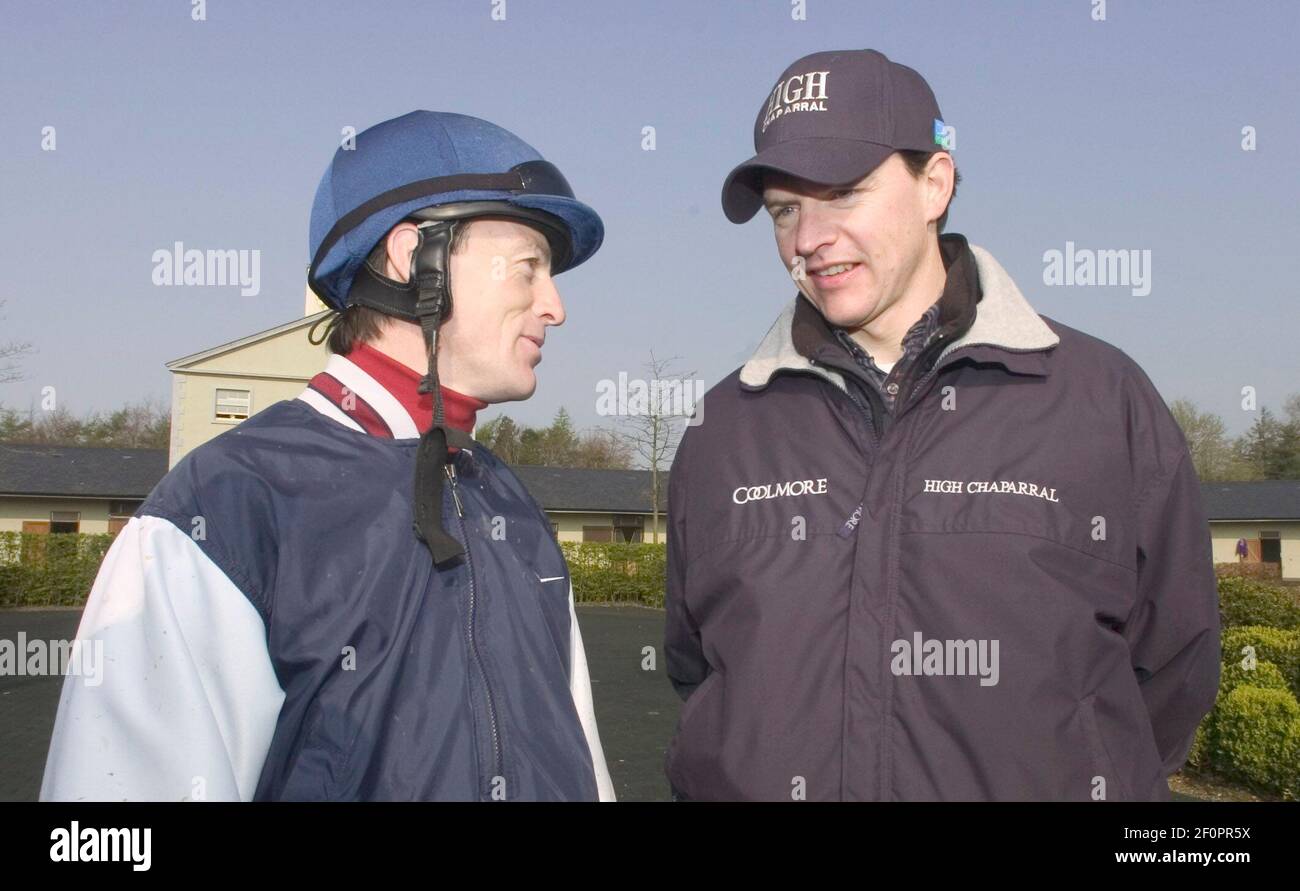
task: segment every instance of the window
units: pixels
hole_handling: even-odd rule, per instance
[[[131,517],[143,502],[138,500],[109,500],[109,513],[110,517]]]
[[[550,525],[553,537],[558,541],[559,527],[558,522],[551,521]]]
[[[1280,533],[1276,531],[1261,531],[1259,535],[1260,541],[1260,557],[1262,563],[1281,563],[1281,548]]]
[[[613,539],[613,528],[610,526],[582,526],[582,540],[585,542],[611,542]]]
[[[242,421],[249,417],[251,406],[251,390],[216,389],[215,419],[222,421]]]
[[[615,540],[627,543],[640,543],[643,539],[644,517],[640,515],[620,515],[616,514],[613,518],[614,534]]]
[[[79,531],[79,512],[73,511],[52,511],[49,529],[50,533],[75,533]]]

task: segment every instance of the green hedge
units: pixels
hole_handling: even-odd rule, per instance
[[[1215,575],[1221,578],[1232,577],[1240,577],[1265,580],[1277,580],[1281,578],[1281,563],[1252,562],[1226,562],[1214,564]]]
[[[1239,626],[1269,626],[1286,629],[1300,628],[1300,604],[1293,593],[1281,585],[1239,577],[1219,578],[1218,584],[1221,618],[1224,628]]]
[[[1300,697],[1300,630],[1282,629],[1263,626],[1244,626],[1224,629],[1222,633],[1222,658],[1226,667],[1239,665],[1244,658],[1243,649],[1247,646],[1253,647],[1256,660],[1261,663],[1268,662],[1277,667],[1293,695]]]
[[[664,604],[664,591],[666,560],[666,544],[647,543],[560,542],[573,583],[575,600],[580,603],[610,603],[633,604],[662,608]]]
[[[1249,670],[1243,668],[1239,661],[1223,664],[1219,692],[1220,697],[1226,696],[1240,686],[1249,686],[1264,689],[1290,690],[1290,686],[1280,670],[1275,664],[1264,660],[1257,661],[1255,669]]]
[[[1221,680],[1215,706],[1198,728],[1186,765],[1193,772],[1207,770],[1292,800],[1300,798],[1300,608],[1291,592],[1275,584],[1237,577],[1219,578],[1220,614],[1223,622]],[[1244,647],[1253,647],[1256,663],[1252,669],[1242,667]]]
[[[1294,800],[1300,797],[1300,704],[1288,689],[1268,689],[1243,684],[1222,697],[1215,710],[1217,717],[1202,736],[1205,754],[1218,773],[1281,793],[1284,798]]]
[[[33,606],[74,606],[83,605],[114,536],[108,534],[0,532],[0,607]],[[568,563],[578,603],[625,603],[663,608],[666,550],[664,543],[628,543],[562,542],[561,546]]]
[[[1193,746],[1187,760],[1187,766],[1194,769],[1203,769],[1211,767],[1211,754],[1208,748],[1208,740],[1221,713],[1219,709],[1228,695],[1240,686],[1249,686],[1261,689],[1290,691],[1289,685],[1276,665],[1267,661],[1258,661],[1254,670],[1247,670],[1238,662],[1224,662],[1221,667],[1221,677],[1215,707],[1198,728]]]
[[[0,607],[33,606],[75,606],[84,604],[103,559],[115,536],[109,534],[0,532]]]

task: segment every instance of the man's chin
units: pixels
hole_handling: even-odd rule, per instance
[[[829,308],[822,308],[822,315],[829,324],[842,328],[859,328],[872,318],[872,314],[869,308],[839,306],[834,306]]]
[[[527,400],[533,396],[537,387],[537,380],[535,374],[529,369],[526,376],[522,374],[514,380],[509,382],[503,382],[494,390],[490,396],[482,397],[485,402],[492,404]]]

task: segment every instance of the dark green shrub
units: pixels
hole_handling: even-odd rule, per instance
[[[662,608],[664,603],[666,545],[648,543],[561,542],[573,584],[575,600],[580,603],[626,603]]]
[[[1300,705],[1289,690],[1267,689],[1242,684],[1225,696],[1216,708],[1216,717],[1211,728],[1207,729],[1204,741],[1205,754],[1215,770],[1227,776],[1278,792],[1285,798],[1293,800],[1300,798]]]
[[[1246,646],[1252,647],[1257,661],[1273,663],[1285,678],[1292,694],[1300,697],[1300,630],[1281,629],[1263,626],[1242,626],[1223,629],[1222,634],[1222,657],[1224,662],[1231,665],[1239,665],[1245,657],[1243,651]]]
[[[1218,583],[1221,619],[1224,628],[1239,626],[1267,626],[1286,629],[1300,628],[1300,604],[1289,590],[1281,585],[1245,578],[1219,578]]]
[[[76,606],[84,604],[105,555],[113,540],[110,534],[59,533],[51,534],[12,532],[0,532],[0,607],[31,606]]]

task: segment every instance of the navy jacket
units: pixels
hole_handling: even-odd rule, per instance
[[[444,486],[444,526],[466,546],[468,559],[438,570],[414,534],[411,483],[419,437],[397,402],[346,358],[333,355],[327,368],[394,422],[394,438],[372,437],[316,390],[275,404],[186,455],[162,480],[110,548],[89,599],[78,637],[104,641],[104,682],[93,689],[70,675],[64,687],[42,790],[43,799],[474,800],[593,800],[613,797],[591,709],[590,689],[566,566],[547,519],[510,469],[483,447],[456,454],[452,484]]]
[[[665,766],[678,795],[691,799],[840,800],[1168,800],[1167,777],[1182,766],[1199,723],[1215,701],[1220,671],[1220,623],[1208,524],[1184,436],[1148,377],[1120,350],[1035,313],[1000,263],[956,234],[940,239],[947,275],[933,365],[906,373],[892,414],[867,401],[878,397],[813,305],[801,296],[781,315],[750,360],[705,395],[702,424],[687,428],[668,485],[666,670],[685,702]]]

